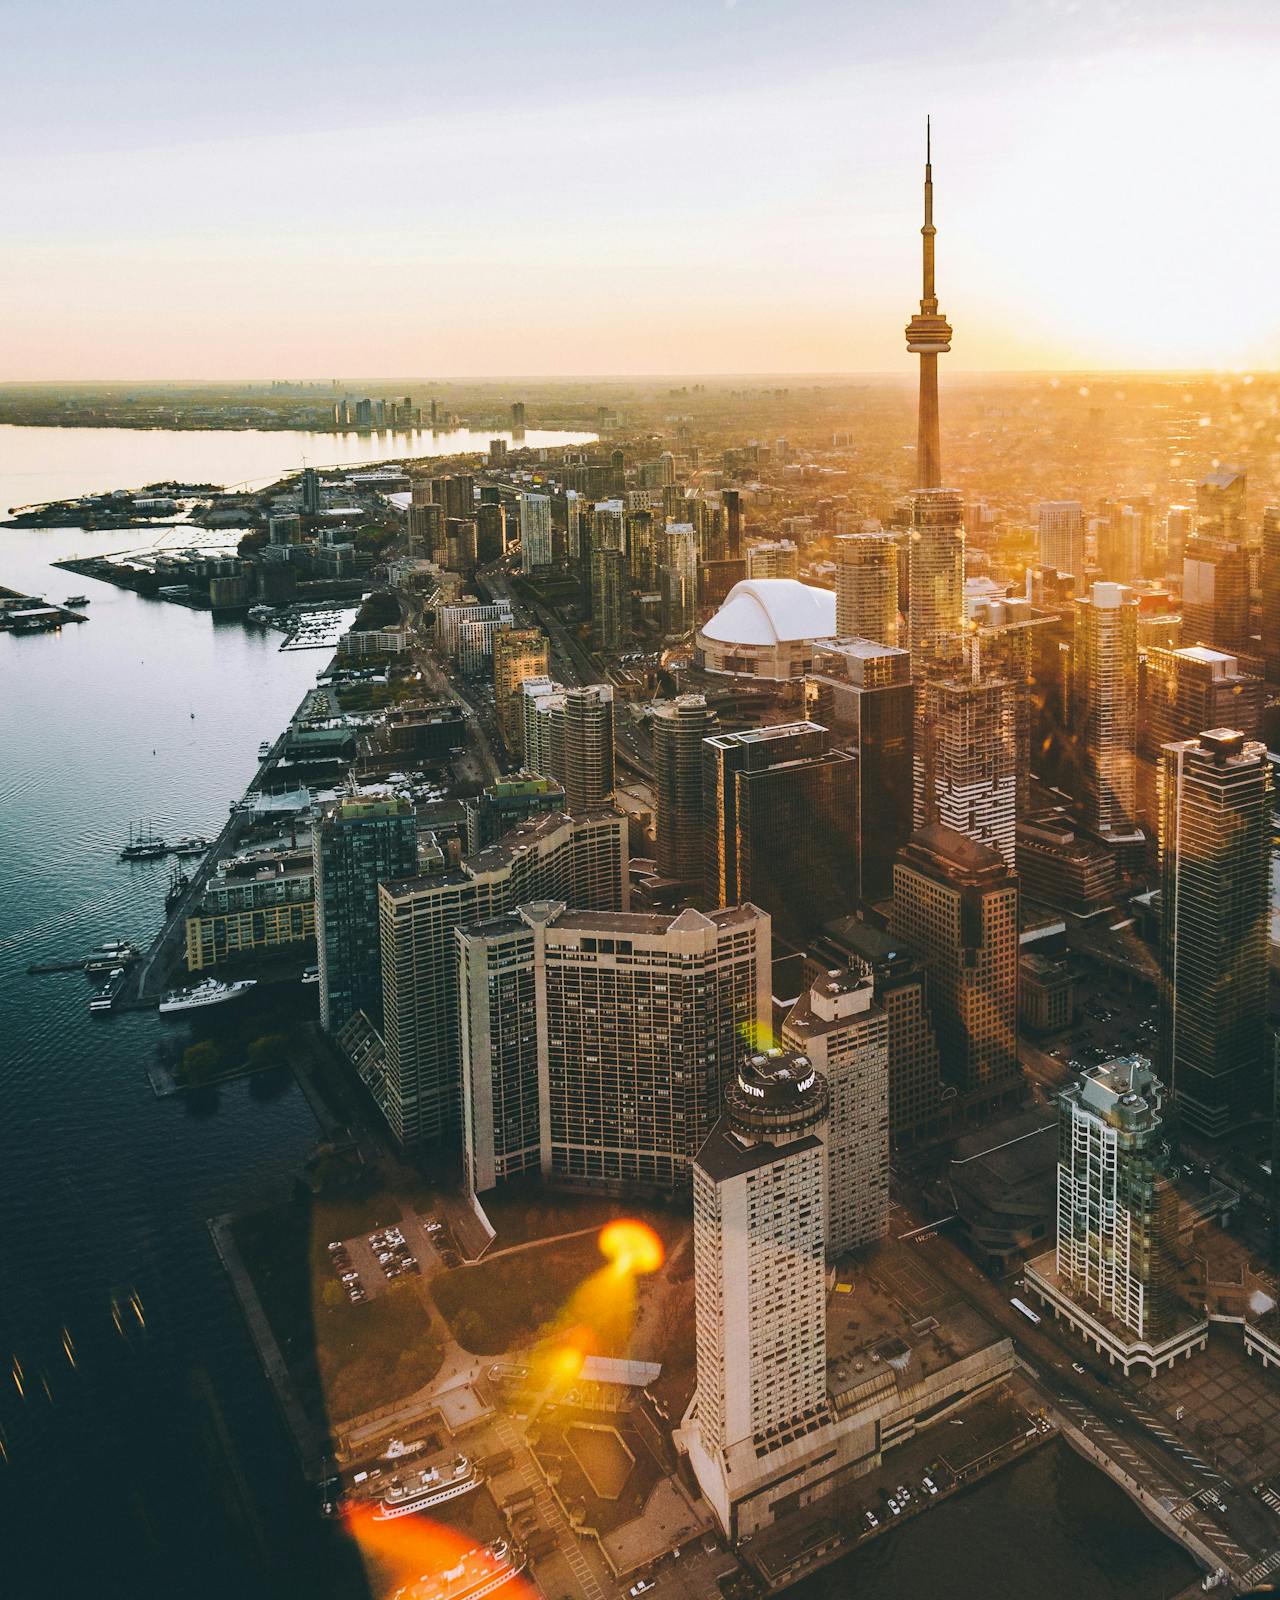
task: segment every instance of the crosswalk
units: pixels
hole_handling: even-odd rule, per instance
[[[500,1417],[496,1429],[504,1447],[510,1450],[518,1462],[522,1478],[533,1494],[539,1517],[556,1533],[560,1551],[564,1556],[586,1600],[606,1600],[605,1592],[586,1560],[560,1509],[533,1463],[530,1453],[508,1418]]]
[[[1182,1460],[1201,1476],[1220,1482],[1229,1482],[1148,1410],[1125,1397],[1123,1402],[1132,1415],[1153,1433]]]
[[[1243,1576],[1243,1582],[1246,1587],[1253,1587],[1280,1567],[1280,1548],[1265,1558],[1259,1561],[1245,1572]]]
[[[1259,1497],[1263,1504],[1273,1511],[1280,1513],[1280,1496],[1268,1486],[1263,1486],[1259,1492]]]
[[[1219,1553],[1228,1564],[1236,1568],[1249,1559],[1249,1553],[1205,1514],[1205,1508],[1216,1496],[1207,1486],[1190,1497],[1161,1479],[1154,1464],[1140,1453],[1079,1401],[1063,1401],[1063,1409],[1073,1413],[1080,1429],[1106,1451],[1112,1459],[1118,1461],[1134,1480],[1141,1482],[1148,1492],[1172,1507],[1171,1514],[1175,1520],[1193,1530]]]

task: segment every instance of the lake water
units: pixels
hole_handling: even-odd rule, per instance
[[[103,938],[148,939],[162,920],[165,863],[120,864],[115,856],[132,820],[151,817],[161,831],[214,833],[255,769],[258,742],[279,732],[328,655],[279,653],[277,636],[53,570],[50,561],[111,546],[120,534],[0,529],[0,584],[60,598],[80,590],[90,594],[89,623],[22,639],[0,633],[0,1446],[0,1596],[51,1600],[82,1593],[133,1600],[327,1600],[360,1592],[316,1520],[204,1223],[210,1216],[283,1197],[318,1130],[294,1086],[228,1085],[202,1100],[154,1099],[144,1073],[165,1024],[151,1013],[90,1020],[83,975],[27,977],[28,962],[78,955]],[[837,1597],[864,1588],[885,1600],[926,1595],[1104,1595],[1109,1600],[1154,1600],[1184,1583],[1191,1569],[1106,1481],[1063,1451],[1048,1450],[812,1581],[804,1595]],[[304,445],[295,435],[0,428],[0,507],[175,477],[221,482],[270,478],[298,462]],[[316,435],[309,460],[351,460],[350,443]],[[136,1294],[146,1327],[126,1309],[120,1333],[111,1312]]]
[[[283,431],[216,431],[0,426],[0,516],[9,508],[119,488],[133,489],[156,481],[212,482],[223,487],[260,486],[301,467],[368,466],[384,460],[488,451],[490,438],[515,443],[511,432],[483,432],[461,429],[448,432],[303,433]],[[595,434],[528,430],[520,443],[525,449],[592,442]]]

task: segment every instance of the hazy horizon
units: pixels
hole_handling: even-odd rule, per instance
[[[41,388],[69,390],[80,388],[208,388],[267,387],[273,384],[330,388],[336,381],[338,394],[363,390],[499,384],[532,384],[550,387],[577,384],[722,384],[793,381],[820,387],[852,381],[874,381],[914,391],[919,377],[908,356],[905,370],[843,370],[763,369],[755,371],[610,371],[562,373],[490,372],[376,376],[367,374],[339,375],[263,373],[202,376],[97,376],[0,379],[0,392]],[[1235,380],[1247,383],[1257,380],[1280,379],[1280,366],[1261,367],[1066,367],[983,369],[949,365],[945,370],[953,388],[970,381],[1025,383],[1046,379]]]
[[[557,375],[909,372],[902,330],[919,297],[923,126],[933,114],[940,305],[956,329],[946,372],[1216,370],[1280,366],[1280,316],[1269,283],[1280,227],[1269,193],[1278,12],[1257,0],[1121,0],[1105,9],[1040,0],[868,1],[853,8],[827,0],[655,1],[642,20],[572,0],[540,11],[497,0],[473,29],[439,1],[356,28],[337,0],[315,0],[301,29],[291,7],[227,0],[214,27],[205,8],[127,0],[107,10],[80,0],[53,0],[10,19],[5,81],[10,137],[0,155],[0,213],[7,226],[0,295],[8,313],[0,380],[173,381],[175,375],[400,370]]]

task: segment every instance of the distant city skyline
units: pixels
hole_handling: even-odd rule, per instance
[[[904,288],[919,277],[919,175],[926,113],[933,115],[940,291],[960,331],[942,383],[967,372],[1266,369],[1280,365],[1280,322],[1266,276],[1280,242],[1280,218],[1256,199],[1269,190],[1271,83],[1280,16],[1255,0],[1132,0],[1105,9],[981,0],[902,7],[732,0],[695,7],[657,0],[641,29],[572,0],[551,13],[496,3],[480,31],[460,28],[439,4],[356,30],[332,0],[310,6],[304,28],[291,8],[228,0],[215,30],[194,6],[168,7],[162,29],[145,0],[125,0],[107,14],[75,0],[56,0],[12,20],[4,82],[11,137],[0,157],[7,245],[0,276],[7,326],[0,381],[266,378],[378,371],[452,376],[903,373]]]

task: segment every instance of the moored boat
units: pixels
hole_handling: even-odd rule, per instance
[[[142,860],[159,858],[168,854],[168,846],[162,837],[157,836],[149,824],[144,827],[140,825],[135,829],[131,824],[128,843],[120,852],[120,860]]]
[[[474,1548],[462,1555],[454,1566],[438,1573],[428,1573],[396,1590],[392,1600],[478,1600],[500,1589],[524,1569],[528,1559],[520,1547],[499,1538],[488,1545]]]
[[[256,984],[256,980],[241,980],[231,983],[223,983],[211,977],[190,988],[167,992],[157,1008],[162,1013],[171,1013],[200,1008],[241,998]]]
[[[450,1466],[429,1468],[398,1474],[389,1481],[373,1514],[374,1520],[390,1520],[420,1511],[471,1492],[483,1482],[484,1474],[474,1462],[460,1454]]]
[[[113,1008],[115,1001],[124,985],[126,977],[125,969],[117,966],[109,974],[105,983],[91,995],[88,1004],[89,1011],[96,1014],[109,1013]]]

